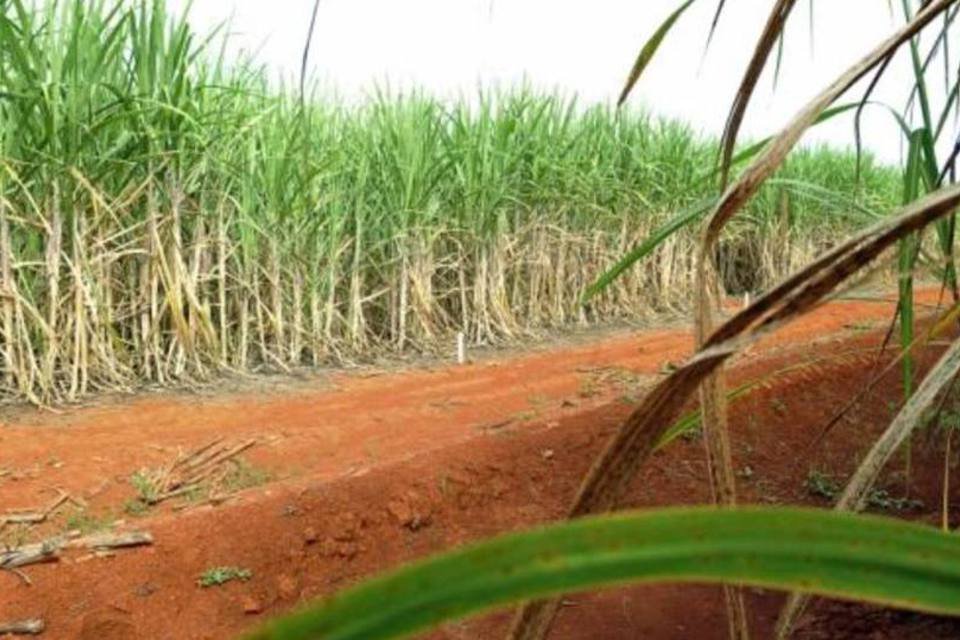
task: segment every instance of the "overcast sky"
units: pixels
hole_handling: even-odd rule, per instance
[[[479,84],[507,86],[526,80],[535,87],[577,94],[586,103],[613,101],[641,45],[680,0],[321,0],[310,66],[310,74],[348,99],[361,98],[378,84],[399,88],[417,86],[443,97],[472,94]],[[704,58],[704,45],[716,0],[698,0],[671,34],[631,100],[656,112],[686,120],[702,131],[719,132],[744,67],[771,5],[771,0],[734,0],[729,2],[717,35]],[[788,29],[781,81],[775,90],[769,71],[752,105],[744,135],[756,137],[772,133],[850,63],[861,57],[902,22],[902,15],[890,13],[887,0],[832,0],[799,4]],[[297,75],[313,0],[194,0],[191,14],[194,24],[203,32],[232,17],[231,36],[234,49],[252,51],[277,74]],[[902,149],[898,129],[889,115],[876,108],[866,121],[867,145],[885,159],[898,160]],[[877,96],[901,107],[909,77],[909,62],[904,52]],[[826,140],[843,145],[852,144],[852,121],[848,117],[810,133],[805,140]],[[809,3],[814,5],[815,39],[811,45]],[[170,0],[176,9],[185,5],[185,0]]]

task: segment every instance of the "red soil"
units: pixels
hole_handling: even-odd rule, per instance
[[[691,335],[681,329],[612,336],[599,342],[465,366],[387,374],[377,377],[335,376],[332,388],[206,398],[166,395],[49,415],[19,409],[0,416],[0,472],[0,510],[40,507],[62,489],[87,500],[90,513],[127,519],[126,526],[149,530],[157,541],[153,547],[120,552],[114,557],[78,562],[76,556],[26,570],[34,585],[26,586],[14,574],[0,574],[0,621],[42,616],[47,622],[46,638],[229,638],[275,614],[396,564],[468,541],[560,517],[595,454],[631,408],[630,397],[691,351]],[[769,385],[734,403],[732,421],[737,469],[744,470],[741,489],[745,502],[812,502],[803,485],[812,467],[843,477],[888,418],[899,393],[894,374],[817,449],[808,448],[819,427],[871,376],[873,356],[893,307],[888,304],[837,301],[786,328],[737,360],[731,383],[769,376],[796,362],[825,357],[813,366],[769,378]],[[619,589],[571,598],[557,624],[555,638],[721,638],[725,629],[716,587],[666,586]],[[177,512],[166,506],[139,520],[123,513],[123,503],[135,495],[128,478],[138,469],[168,463],[179,449],[192,450],[219,436],[263,439],[245,458],[251,465],[269,471],[277,480],[243,492],[220,507],[200,506]],[[807,617],[800,638],[957,637],[960,627],[949,621],[823,602]],[[629,506],[699,503],[708,499],[701,443],[681,440],[656,455],[634,484]],[[932,453],[928,464],[916,464],[911,494],[930,506],[909,516],[933,520],[939,502],[939,463]],[[445,626],[431,638],[501,638],[509,613]],[[251,581],[200,590],[195,580],[207,567],[232,564],[253,570]],[[751,597],[757,633],[770,630],[781,596],[757,591]],[[65,527],[64,515],[32,535]],[[928,364],[936,354],[933,347],[922,357]]]

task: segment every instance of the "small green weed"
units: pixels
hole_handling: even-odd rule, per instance
[[[233,492],[254,487],[263,485],[273,479],[273,475],[269,472],[254,466],[241,459],[232,462],[232,468],[223,479],[223,487],[229,492]]]
[[[139,470],[131,476],[130,481],[137,493],[141,501],[149,505],[157,501],[157,489],[153,482],[150,478],[146,470]]]
[[[208,588],[222,585],[232,581],[246,581],[252,578],[252,570],[231,566],[221,566],[207,569],[197,580],[197,584],[202,588]]]
[[[960,412],[952,408],[948,408],[941,412],[937,421],[937,426],[943,431],[956,430],[960,430]]]
[[[140,498],[130,498],[124,504],[123,509],[125,513],[132,516],[139,517],[144,515],[150,510],[150,505]]]
[[[84,511],[78,511],[67,517],[64,526],[67,531],[78,531],[84,535],[98,532],[109,528],[113,522],[113,518],[106,516],[97,517]]]
[[[922,501],[905,497],[892,497],[888,490],[879,488],[871,491],[867,499],[867,506],[872,509],[901,512],[920,509],[924,506]],[[840,486],[832,477],[819,471],[812,470],[806,479],[805,486],[810,495],[833,501],[840,495]]]
[[[892,497],[886,489],[875,489],[870,494],[868,498],[868,507],[886,511],[912,511],[922,509],[924,505],[922,501],[905,497]]]
[[[816,470],[811,470],[805,482],[805,487],[810,495],[833,501],[839,493],[840,489],[836,482],[828,475]]]

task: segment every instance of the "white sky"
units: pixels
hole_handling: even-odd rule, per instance
[[[507,86],[527,80],[535,87],[575,93],[588,103],[614,100],[641,45],[681,0],[321,0],[309,72],[349,100],[367,95],[374,86],[388,83],[393,89],[418,86],[444,98],[473,93],[480,84]],[[631,99],[659,113],[686,120],[702,131],[719,133],[740,77],[771,6],[771,0],[730,0],[708,55],[703,57],[705,38],[717,0],[698,0],[670,35]],[[899,12],[891,16],[887,0],[817,0],[814,4],[815,40],[811,49],[808,2],[799,2],[788,31],[780,85],[775,89],[769,71],[753,101],[743,133],[749,138],[772,134],[807,101],[850,64],[870,50],[903,21]],[[231,17],[233,47],[251,52],[279,74],[297,76],[313,0],[194,0],[191,16],[196,27],[204,31]],[[884,159],[896,161],[901,153],[900,133],[889,115],[875,108],[865,121],[865,143]],[[877,96],[902,108],[910,76],[909,60],[904,49]],[[809,133],[806,140],[827,140],[840,145],[852,144],[852,117],[846,116]],[[169,0],[176,10],[187,1]]]

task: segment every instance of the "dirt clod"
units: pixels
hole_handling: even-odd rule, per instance
[[[430,514],[420,512],[415,505],[408,499],[395,499],[388,503],[387,508],[388,512],[399,525],[412,531],[416,531],[430,524]]]
[[[247,595],[242,598],[241,603],[243,612],[248,615],[255,615],[261,613],[263,610],[263,606],[260,600],[251,595]]]
[[[299,597],[301,588],[300,581],[296,578],[287,574],[285,574],[277,577],[276,581],[278,597],[282,600],[287,601],[296,601]]]
[[[360,550],[359,546],[353,542],[341,542],[331,537],[324,540],[321,546],[321,552],[325,557],[338,558],[350,560],[357,556]]]
[[[334,521],[334,533],[333,538],[340,542],[351,542],[356,540],[359,536],[360,531],[364,524],[363,520],[353,513],[347,512],[338,515]]]
[[[79,636],[79,640],[127,640],[138,637],[137,630],[130,618],[129,614],[122,613],[113,608],[96,610],[84,616],[82,622]]]

